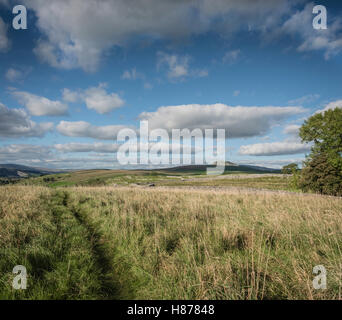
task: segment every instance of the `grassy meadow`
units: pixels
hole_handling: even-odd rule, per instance
[[[29,185],[46,186],[54,188],[58,187],[83,186],[147,186],[151,184],[158,186],[189,187],[208,187],[215,188],[238,187],[257,189],[292,191],[299,191],[291,188],[290,177],[279,174],[258,174],[242,172],[227,172],[223,175],[213,177],[209,176],[204,172],[188,172],[185,174],[181,172],[154,171],[96,170],[85,170],[66,173],[38,177],[34,177],[15,182],[21,185]]]
[[[253,191],[236,186],[232,188],[204,189],[175,186],[176,177],[154,176],[157,187],[150,188],[115,183],[115,184],[70,186],[45,185],[63,180],[55,177],[55,181],[43,181],[44,177],[36,178],[31,184],[7,186],[0,186],[0,299],[341,299],[342,235],[342,199],[308,194],[273,193],[265,190]],[[13,277],[12,270],[15,265],[25,265],[28,272],[28,290],[14,290],[11,285]],[[327,270],[327,290],[315,290],[312,285],[313,269],[317,265],[323,265]],[[190,184],[195,181],[181,181]],[[256,179],[274,179],[269,177]]]

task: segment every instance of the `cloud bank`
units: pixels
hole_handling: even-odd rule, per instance
[[[282,141],[284,142],[263,143],[248,145],[241,146],[239,150],[239,155],[262,156],[288,155],[305,153],[310,151],[311,147],[308,145],[296,142],[288,141]]]
[[[290,19],[290,15],[303,0],[238,0],[234,1],[214,0],[188,0],[184,1],[164,0],[160,1],[150,0],[119,0],[115,1],[107,0],[56,0],[52,1],[38,0],[23,0],[24,4],[34,11],[37,18],[37,26],[42,34],[34,50],[40,59],[54,67],[68,69],[80,67],[87,71],[92,71],[96,70],[105,52],[116,46],[125,46],[136,38],[153,40],[166,39],[173,40],[190,36],[204,34],[211,31],[220,33],[228,36],[241,30],[256,32],[261,35],[266,35],[272,30],[278,30],[278,33],[303,34],[301,30],[295,28],[309,14],[298,14],[296,18]],[[328,37],[310,34],[311,42],[302,40],[301,51],[319,48],[326,49],[329,55],[340,47],[336,35],[339,29],[339,24],[335,24]],[[179,75],[186,71],[179,67],[172,75]]]
[[[169,106],[160,107],[154,112],[142,112],[139,117],[142,120],[149,120],[149,129],[162,128],[169,130],[187,128],[192,130],[196,128],[205,129],[225,129],[227,134],[227,138],[243,138],[263,135],[269,131],[273,125],[275,125],[290,117],[304,112],[304,109],[297,107],[284,107],[270,106],[258,107],[236,106],[235,107],[222,104],[205,105],[191,104],[192,105]]]
[[[47,123],[37,123],[31,120],[27,114],[24,109],[10,109],[1,103],[0,104],[0,137],[5,138],[10,138],[33,137],[42,137],[49,131],[53,129],[53,124],[49,122]]]

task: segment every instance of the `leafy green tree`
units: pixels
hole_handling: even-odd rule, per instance
[[[290,164],[289,164],[283,167],[282,170],[281,170],[283,174],[292,174],[296,173],[299,169],[298,165],[296,163],[292,163]]]
[[[304,163],[304,167],[301,174],[300,185],[303,190],[309,190],[321,193],[335,195],[342,195],[342,108],[336,108],[333,110],[328,110],[323,113],[317,113],[304,122],[299,134],[303,142],[313,143],[311,153]]]
[[[324,153],[328,156],[328,160],[333,166],[342,170],[342,105],[341,108],[336,108],[333,110],[328,110],[323,113],[318,113],[306,120],[301,128],[299,134],[303,142],[313,142],[312,155]]]
[[[293,190],[298,190],[299,188],[300,169],[296,163],[292,163],[287,165],[282,168],[282,173],[286,175],[290,175],[292,176],[288,178],[290,188]]]
[[[331,164],[328,160],[328,155],[323,153],[321,154],[316,154],[312,157],[308,159],[305,163],[304,169],[302,170],[298,185],[304,191],[310,191],[337,196],[342,196],[342,174],[340,170]]]

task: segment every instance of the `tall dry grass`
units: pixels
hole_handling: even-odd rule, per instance
[[[0,297],[5,298],[96,299],[100,298],[179,299],[341,299],[341,287],[342,199],[311,195],[271,193],[261,191],[254,193],[241,190],[193,190],[169,188],[76,187],[53,190],[40,187],[13,187],[0,187],[0,246],[1,250],[0,269]],[[11,271],[14,264],[26,264],[31,275],[28,292],[19,295],[10,288]],[[327,290],[315,290],[312,285],[313,269],[317,265],[323,265],[327,270]]]
[[[112,279],[109,287],[106,279],[103,275],[103,268],[102,261],[94,257],[94,244],[89,231],[67,207],[69,194],[60,190],[56,191],[43,187],[28,187],[12,186],[0,188],[0,299],[102,299],[110,296],[120,297],[116,284]],[[15,290],[12,286],[12,281],[15,276],[12,271],[16,265],[26,266],[28,274],[26,290]]]
[[[172,189],[147,189],[97,187],[99,188],[74,188],[71,198],[88,217],[98,225],[104,239],[116,253],[115,261],[122,261],[135,282],[135,296],[140,298],[163,299],[341,299],[341,283],[342,199],[308,195],[272,194],[265,192],[252,193],[241,191],[220,191]],[[315,290],[312,285],[313,275],[312,270],[315,265],[324,265],[328,272],[328,289],[323,291]]]

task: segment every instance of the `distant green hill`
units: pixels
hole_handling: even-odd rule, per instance
[[[63,172],[65,172],[66,171],[62,171],[50,169],[38,168],[21,165],[13,164],[0,164],[0,177],[7,178],[23,178],[33,176],[38,176]]]
[[[281,169],[275,169],[264,167],[258,166],[244,165],[240,165],[229,162],[226,162],[225,169],[225,173],[235,172],[252,173],[256,173],[260,174],[263,173],[281,173]],[[211,165],[189,165],[185,166],[181,166],[170,168],[162,169],[158,169],[158,171],[183,173],[196,174],[196,173],[200,174],[206,171],[208,167],[214,168],[213,167],[215,166]]]
[[[17,179],[35,176],[49,175],[51,174],[71,172],[68,170],[57,170],[42,168],[32,167],[14,164],[0,164],[0,177],[3,178]],[[120,174],[129,173],[133,173],[133,171],[148,172],[157,174],[157,172],[167,174],[167,173],[174,174],[194,174],[192,175],[201,174],[205,174],[207,167],[213,167],[215,166],[203,165],[187,165],[185,166],[180,166],[176,167],[151,170],[119,170]],[[264,173],[281,173],[280,169],[275,169],[263,167],[246,165],[238,165],[230,162],[226,162],[225,171],[225,175],[232,172],[237,173],[255,173],[259,174]],[[81,173],[93,172],[94,175],[100,174],[101,176],[103,170],[79,170],[77,176]],[[118,171],[112,170],[105,170],[105,175],[110,175],[115,172],[117,173]]]

